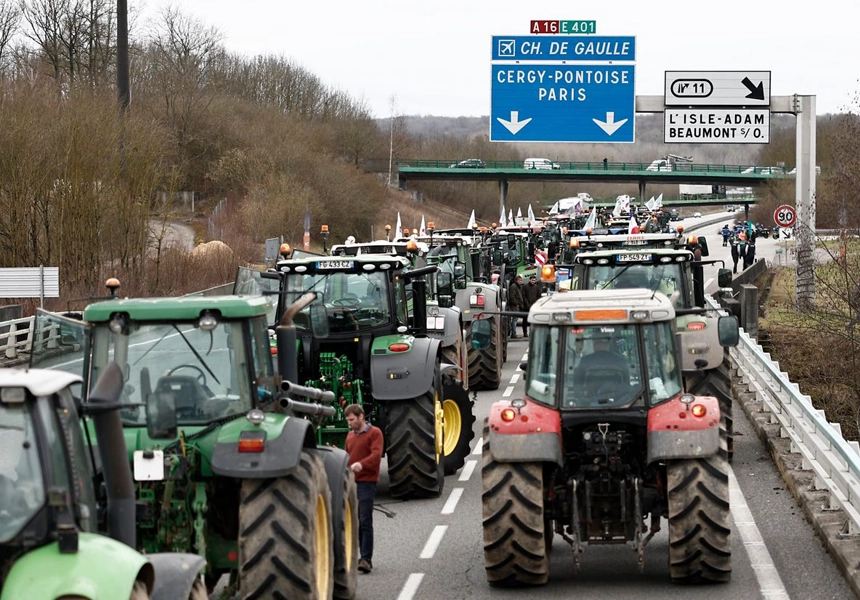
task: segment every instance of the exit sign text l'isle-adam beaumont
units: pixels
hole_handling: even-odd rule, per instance
[[[770,129],[770,111],[765,109],[674,109],[666,107],[664,114],[664,143],[698,142],[703,143],[769,143]]]

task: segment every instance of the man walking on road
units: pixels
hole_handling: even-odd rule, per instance
[[[529,279],[529,283],[525,286],[523,291],[524,299],[524,304],[523,311],[528,312],[533,304],[541,297],[541,289],[537,282],[536,275],[531,275]],[[523,325],[524,336],[528,336],[528,320],[524,318]]]
[[[372,569],[372,559],[374,542],[373,535],[373,511],[380,471],[380,466],[383,449],[383,436],[380,429],[366,422],[363,408],[357,404],[350,404],[344,410],[350,431],[347,435],[345,449],[349,456],[349,467],[353,471],[357,485],[359,520],[359,542],[360,558],[357,569],[363,573],[369,573]]]
[[[518,312],[524,310],[524,300],[522,276],[518,274],[515,279],[510,285],[508,293],[508,300],[507,307],[509,311]],[[519,337],[516,335],[517,317],[512,317],[509,334],[512,339]],[[523,328],[524,336],[526,333],[526,325],[524,321]]]

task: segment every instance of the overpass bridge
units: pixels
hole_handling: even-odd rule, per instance
[[[482,181],[495,181],[499,183],[501,209],[505,208],[509,181],[555,182],[636,183],[639,189],[639,198],[645,198],[647,185],[680,184],[702,184],[735,187],[754,188],[770,181],[782,179],[794,179],[793,175],[773,173],[771,168],[745,165],[726,165],[687,163],[678,163],[655,168],[651,162],[563,162],[555,163],[559,168],[547,169],[524,168],[523,161],[493,161],[467,164],[480,166],[462,166],[457,160],[398,160],[397,165],[399,186],[405,190],[409,180]],[[663,205],[720,205],[728,203],[747,204],[754,202],[754,197],[732,198],[717,198],[704,196],[695,198],[668,198],[664,197]]]

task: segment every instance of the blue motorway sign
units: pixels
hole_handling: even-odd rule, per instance
[[[634,143],[635,98],[633,65],[544,65],[492,64],[490,141],[537,142],[599,142]]]
[[[492,36],[492,61],[550,60],[557,61],[612,61],[631,62],[635,61],[635,36],[579,36],[557,35],[533,35],[529,36]]]

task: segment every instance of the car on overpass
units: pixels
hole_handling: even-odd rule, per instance
[[[486,164],[483,160],[475,158],[470,158],[450,165],[450,168],[485,168]]]
[[[546,158],[528,158],[524,161],[523,168],[525,169],[548,170],[560,169],[560,165]]]

